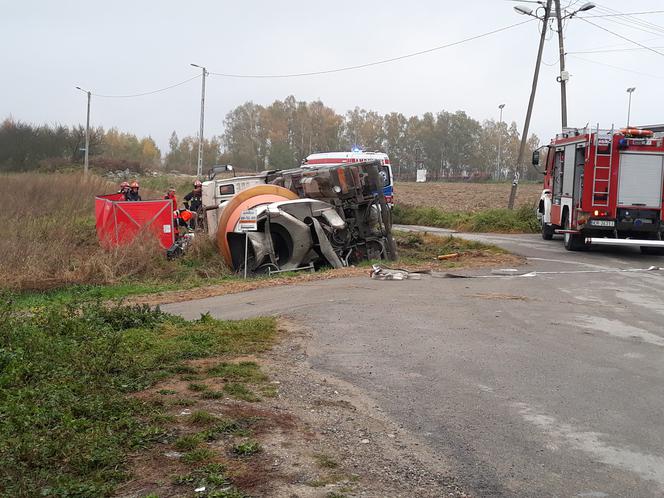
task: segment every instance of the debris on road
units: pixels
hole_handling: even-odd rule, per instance
[[[453,259],[459,257],[459,253],[452,253],[448,254],[440,255],[436,258],[439,260],[444,260]]]
[[[377,280],[407,280],[405,279],[417,280],[421,279],[421,275],[424,273],[430,273],[428,270],[423,272],[413,272],[403,269],[393,269],[374,264],[370,273],[370,278]]]

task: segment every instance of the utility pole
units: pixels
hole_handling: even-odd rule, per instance
[[[626,90],[629,95],[628,108],[627,123],[627,127],[628,129],[630,125],[631,109],[631,105],[632,93],[635,91],[636,87],[631,87]]]
[[[502,132],[503,110],[506,104],[501,104],[498,106],[500,110],[500,115],[498,127],[498,146],[497,163],[496,180],[500,179],[501,173],[501,160],[502,138]]]
[[[529,127],[535,98],[543,50],[548,22],[551,10],[552,0],[548,0],[544,9],[544,15],[538,51],[529,101],[517,160],[515,173],[508,203],[508,209],[513,209],[518,187],[519,176],[518,169],[522,164],[528,137]],[[519,12],[524,13],[524,12],[517,9]]]
[[[191,66],[200,68],[202,71],[202,80],[201,99],[200,122],[199,141],[198,148],[197,171],[197,176],[200,180],[202,178],[203,164],[203,154],[204,132],[204,118],[205,96],[205,85],[206,77],[208,73],[205,67],[197,65],[192,63]]]
[[[586,12],[596,7],[594,3],[588,2],[584,4],[578,9],[572,12],[567,13],[563,15],[560,0],[554,0],[556,13],[559,48],[560,73],[557,79],[561,86],[561,113],[562,129],[567,128],[567,103],[566,84],[569,79],[569,74],[566,70],[565,63],[564,37],[563,22],[566,19],[571,19],[580,12]]]
[[[569,78],[569,76],[565,69],[565,55],[564,44],[563,21],[560,0],[555,0],[555,6],[558,30],[560,69],[560,74],[557,79],[559,81],[561,90],[561,113],[562,129],[567,128],[567,106],[566,83]]]
[[[81,91],[87,94],[87,116],[86,120],[85,143],[84,170],[84,175],[87,176],[89,169],[89,135],[90,115],[91,93],[90,91],[83,90],[82,88],[77,86],[76,88]]]

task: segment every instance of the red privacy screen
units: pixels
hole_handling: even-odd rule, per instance
[[[112,248],[127,244],[133,241],[138,234],[146,232],[152,234],[159,242],[163,248],[168,248],[174,243],[173,217],[171,200],[124,201],[122,194],[110,194],[96,197],[95,202],[96,230],[101,245],[106,248]]]

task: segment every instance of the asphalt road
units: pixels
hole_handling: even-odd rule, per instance
[[[498,276],[485,269],[466,273],[480,278],[430,278],[402,281],[375,281],[368,278],[338,279],[262,290],[165,306],[166,310],[193,318],[206,311],[219,318],[241,318],[260,315],[284,314],[303,322],[313,330],[309,353],[313,368],[353,383],[373,399],[378,406],[421,439],[448,464],[464,486],[478,496],[563,497],[664,497],[664,270],[634,271],[664,264],[664,257],[642,256],[637,250],[595,250],[585,253],[566,253],[560,241],[545,242],[535,235],[473,235],[468,238],[492,242],[530,258],[519,276]]]

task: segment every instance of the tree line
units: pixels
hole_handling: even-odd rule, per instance
[[[499,123],[494,120],[479,121],[470,117],[463,111],[452,112],[444,111],[409,117],[397,112],[382,114],[357,107],[341,116],[320,101],[302,102],[290,96],[282,101],[278,100],[267,106],[248,102],[237,107],[227,114],[221,139],[223,158],[240,169],[258,171],[268,168],[288,168],[299,164],[310,153],[350,149],[356,147],[369,151],[382,151],[389,154],[395,175],[402,180],[414,180],[417,167],[426,168],[430,179],[492,178],[512,178],[518,154],[520,137],[516,123]],[[536,173],[524,164],[520,169],[521,176],[536,178]],[[538,136],[530,135],[528,142],[529,152],[539,145]],[[500,168],[498,164],[499,143],[501,152]]]
[[[414,180],[417,168],[426,168],[429,179],[510,178],[514,172],[521,137],[515,122],[509,124],[492,120],[477,121],[463,111],[427,113],[421,116],[409,116],[396,112],[382,114],[357,107],[341,115],[320,101],[304,102],[290,96],[266,106],[248,102],[236,107],[227,114],[223,123],[224,133],[203,140],[203,161],[205,170],[215,164],[232,164],[241,171],[256,171],[297,167],[310,153],[345,150],[357,147],[367,151],[383,151],[390,155],[395,176],[400,180]],[[85,143],[84,126],[34,125],[7,118],[0,126],[0,169],[24,171],[38,169],[53,169],[83,162]],[[170,135],[168,152],[164,155],[151,137],[141,137],[113,128],[92,127],[90,134],[90,164],[101,169],[129,169],[136,171],[160,169],[194,174],[197,170],[198,138],[194,136],[179,137],[175,131]],[[524,164],[519,171],[524,178],[538,178],[533,169]],[[533,134],[528,139],[528,152],[539,145],[539,139]],[[497,160],[500,143],[500,168]]]
[[[85,149],[85,126],[45,125],[34,125],[8,118],[0,124],[0,169],[13,171],[48,170],[60,169],[83,161]],[[139,138],[133,134],[119,131],[115,127],[105,131],[103,127],[92,127],[89,132],[90,165],[106,170],[127,168],[136,171],[161,167],[161,153],[154,140],[150,137]]]

